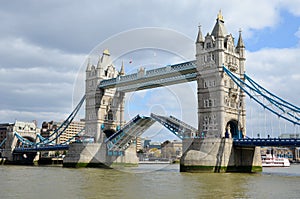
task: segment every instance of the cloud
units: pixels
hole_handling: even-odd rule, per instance
[[[182,38],[194,41],[197,34],[197,24],[201,23],[204,35],[212,30],[218,11],[222,9],[227,29],[237,38],[238,30],[242,28],[245,41],[253,36],[253,32],[278,26],[282,20],[281,11],[286,10],[296,16],[300,16],[300,5],[297,0],[270,0],[262,1],[244,0],[241,4],[240,0],[232,0],[219,2],[207,0],[177,1],[167,0],[162,3],[157,1],[150,1],[142,2],[135,0],[109,2],[92,0],[87,3],[68,0],[62,1],[44,1],[37,4],[35,0],[27,1],[10,1],[0,6],[0,90],[1,94],[0,103],[1,116],[0,121],[12,121],[20,115],[26,120],[47,118],[57,120],[70,111],[73,89],[77,91],[84,88],[84,69],[81,65],[91,50],[100,43],[108,45],[104,48],[116,48],[110,52],[117,57],[116,66],[119,67],[122,60],[127,61],[132,58],[133,53],[126,54],[126,48],[136,41],[120,43],[115,41],[118,45],[112,46],[110,42],[105,43],[106,39],[121,32],[133,29],[147,27],[161,27],[182,32]],[[263,49],[256,52],[248,52],[247,59],[247,72],[256,80],[267,88],[295,103],[298,103],[299,90],[296,85],[299,80],[299,66],[297,60],[298,48],[291,49]],[[185,97],[183,86],[178,85],[171,88],[179,99],[182,112],[175,109],[179,102],[164,95],[163,90],[153,92],[147,102],[141,104],[150,108],[151,104],[163,102],[165,107],[178,117],[195,125],[197,111],[192,97]],[[142,42],[155,42],[156,46],[160,44],[177,47],[178,53],[194,60],[195,53],[193,44],[188,48],[171,35],[161,34],[157,41],[152,33],[144,31],[141,38],[135,37]],[[145,64],[151,68],[150,64],[171,64],[180,61],[177,55],[163,57],[155,50],[156,56],[149,49],[141,54],[136,54],[134,62],[135,66],[126,67],[127,72],[135,71],[139,67]],[[140,92],[139,97],[143,97],[148,95]],[[300,37],[299,29],[295,36]],[[78,70],[81,77],[77,77]],[[79,101],[73,99],[75,104]],[[81,90],[78,95],[81,98]],[[138,112],[138,107],[134,111]]]
[[[42,67],[51,68],[54,70],[59,70],[63,72],[68,71],[66,72],[77,70],[79,65],[81,64],[85,55],[81,54],[69,54],[58,49],[53,49],[45,47],[32,44],[25,41],[21,38],[0,38],[0,50],[1,62],[0,64],[1,68],[28,68],[37,67],[41,68]]]
[[[298,58],[300,52],[300,48],[291,48],[287,49],[264,49],[254,52],[248,52],[247,55],[246,69],[248,74],[266,88],[271,91],[282,97],[295,104],[299,104],[298,96],[300,95],[300,91],[298,88],[299,79],[298,78],[300,74],[300,67],[299,63]]]

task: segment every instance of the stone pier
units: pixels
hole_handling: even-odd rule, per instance
[[[204,139],[183,140],[183,145],[185,152],[182,157],[180,161],[180,171],[183,172],[261,172],[262,170],[260,152],[260,147],[233,147],[233,139],[227,138],[206,138]]]
[[[135,145],[131,145],[124,153],[123,155],[113,156],[108,155],[106,144],[102,143],[71,143],[69,150],[66,156],[63,160],[63,167],[72,167],[76,168],[83,167],[111,168],[122,166],[138,166],[138,160],[135,149]]]

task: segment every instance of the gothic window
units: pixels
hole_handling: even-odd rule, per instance
[[[108,117],[107,115],[108,120],[113,120],[113,114],[111,110],[108,112]]]
[[[207,43],[206,44],[206,48],[211,48],[211,43],[209,42]]]
[[[208,105],[210,107],[214,106],[213,105],[213,101],[210,99],[209,98]]]

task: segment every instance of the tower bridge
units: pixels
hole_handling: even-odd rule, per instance
[[[223,16],[219,13],[213,30],[204,37],[200,26],[195,44],[196,48],[196,60],[170,65],[160,68],[149,70],[141,67],[136,73],[126,75],[123,63],[120,71],[117,71],[111,60],[110,52],[105,49],[96,66],[88,62],[86,69],[86,78],[85,97],[81,103],[66,121],[65,126],[73,119],[85,99],[85,134],[95,139],[95,143],[73,143],[68,146],[69,150],[64,160],[64,166],[70,167],[87,166],[110,166],[114,164],[137,164],[137,160],[134,139],[145,131],[155,122],[159,122],[183,141],[184,152],[180,163],[180,171],[200,171],[219,172],[240,171],[253,172],[261,170],[260,146],[270,145],[274,146],[287,145],[300,146],[299,140],[257,139],[246,139],[246,116],[245,99],[247,95],[256,101],[259,105],[285,120],[299,126],[300,109],[266,90],[251,79],[245,72],[245,46],[240,31],[237,43],[231,34],[227,33]],[[195,128],[174,117],[161,116],[153,113],[149,116],[142,116],[138,115],[127,123],[124,121],[125,93],[182,83],[196,81],[197,85],[198,105],[197,111],[198,115],[198,127]],[[35,150],[42,150],[46,148],[35,147]]]

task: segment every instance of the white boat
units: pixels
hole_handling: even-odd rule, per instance
[[[275,157],[276,156],[269,154],[267,154],[262,156],[262,166],[265,167],[290,167],[290,163],[288,159],[289,158]]]

